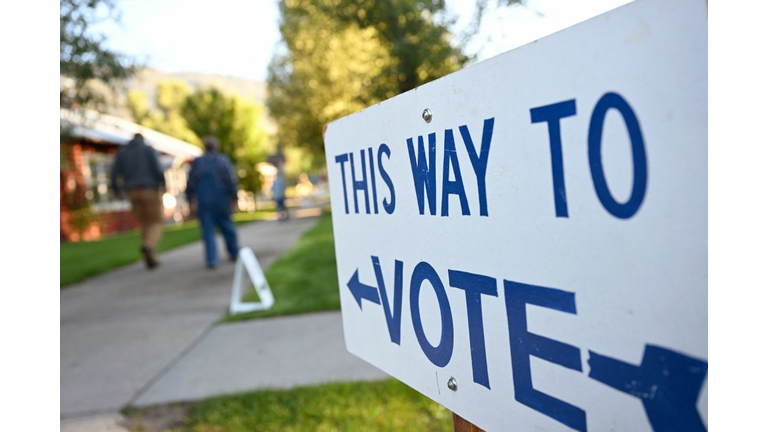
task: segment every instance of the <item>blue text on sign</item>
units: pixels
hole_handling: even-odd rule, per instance
[[[706,431],[696,408],[696,403],[707,373],[708,362],[651,344],[645,346],[643,360],[636,366],[589,350],[590,378],[641,400],[650,423],[655,431]],[[587,431],[586,412],[580,408],[533,388],[529,357],[534,356],[575,371],[583,371],[579,347],[529,332],[527,326],[526,305],[534,305],[569,314],[577,314],[575,294],[564,290],[503,279],[502,283],[506,310],[515,400],[576,430]],[[362,311],[364,299],[382,307],[391,342],[400,346],[403,290],[409,286],[410,314],[416,339],[426,358],[437,367],[445,367],[453,357],[455,335],[452,309],[443,280],[433,266],[425,261],[418,262],[411,273],[410,284],[405,284],[403,261],[395,259],[391,291],[387,289],[379,256],[370,256],[376,279],[376,287],[361,283],[357,269],[346,284]],[[488,373],[482,310],[483,299],[499,298],[498,280],[490,276],[448,269],[448,287],[464,291],[465,297],[473,381],[487,389],[491,389],[491,378]],[[419,296],[421,289],[432,289],[436,295],[441,319],[440,341],[433,346],[426,337],[421,319]],[[391,309],[389,298],[391,294],[393,298]]]

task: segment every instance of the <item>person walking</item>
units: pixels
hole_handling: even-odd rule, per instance
[[[186,192],[192,213],[196,213],[199,220],[205,247],[205,260],[208,268],[215,269],[218,264],[218,256],[215,238],[215,228],[217,225],[224,238],[230,260],[236,261],[239,248],[236,230],[231,218],[231,214],[237,203],[237,182],[232,165],[228,157],[218,152],[219,142],[215,137],[209,136],[204,139],[205,154],[193,161],[189,172]]]
[[[285,193],[287,185],[282,163],[277,165],[277,173],[272,185],[272,190],[273,198],[275,201],[276,207],[276,211],[278,214],[278,219],[283,222],[289,218],[289,214],[285,205],[285,201],[286,197]]]
[[[111,172],[111,187],[117,199],[123,199],[126,190],[131,203],[131,209],[140,227],[142,244],[140,249],[148,269],[155,269],[159,264],[155,255],[157,245],[162,234],[162,205],[161,196],[165,187],[165,180],[164,173],[155,149],[147,145],[142,135],[138,132],[127,145],[118,151]]]

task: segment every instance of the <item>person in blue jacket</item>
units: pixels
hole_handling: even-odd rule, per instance
[[[237,234],[231,218],[232,211],[236,208],[237,200],[237,182],[232,165],[228,157],[218,152],[219,142],[215,137],[209,136],[204,139],[205,154],[193,161],[189,172],[186,192],[192,213],[197,213],[205,245],[205,258],[207,266],[213,269],[218,265],[218,257],[214,231],[217,226],[225,239],[230,260],[235,262],[239,249]]]

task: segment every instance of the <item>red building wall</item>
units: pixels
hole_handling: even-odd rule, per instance
[[[111,146],[102,146],[96,147],[80,143],[68,144],[62,143],[60,147],[61,154],[60,177],[60,241],[86,241],[98,239],[105,235],[136,229],[138,225],[131,212],[126,210],[121,211],[93,213],[86,209],[87,205],[85,194],[87,190],[84,175],[84,153],[101,151],[114,154],[116,149]],[[85,227],[81,235],[78,225]]]

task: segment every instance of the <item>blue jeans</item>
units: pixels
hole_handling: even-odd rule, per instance
[[[218,258],[215,235],[215,227],[217,226],[225,239],[227,250],[231,259],[236,260],[239,249],[237,235],[234,224],[231,220],[231,214],[228,207],[222,208],[201,207],[198,211],[198,216],[205,245],[205,256],[207,265],[215,267],[218,263]]]

